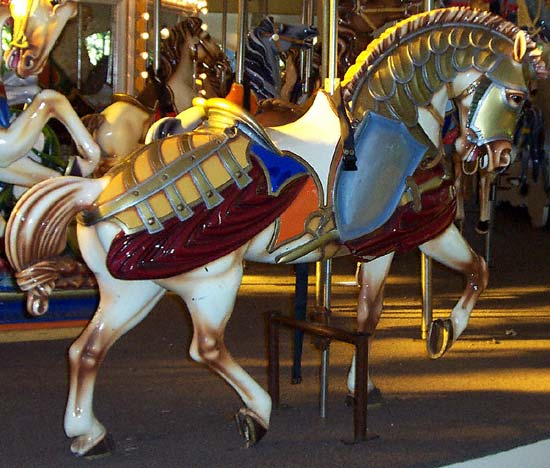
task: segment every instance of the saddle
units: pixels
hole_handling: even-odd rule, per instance
[[[229,185],[235,185],[240,191],[250,183],[251,155],[261,160],[269,180],[270,193],[278,192],[286,185],[288,176],[308,172],[304,167],[279,151],[260,125],[248,114],[237,106],[222,99],[214,98],[195,102],[205,108],[206,120],[194,131],[157,140],[135,151],[109,171],[110,182],[97,201],[94,209],[82,213],[78,221],[88,226],[107,219],[116,222],[126,234],[144,231],[155,233],[164,229],[164,223],[174,217],[183,222],[192,217],[194,208],[203,204],[209,211],[221,204],[224,199],[222,193]],[[281,163],[285,165],[285,178],[281,179],[279,167]]]

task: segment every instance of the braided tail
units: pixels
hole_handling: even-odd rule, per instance
[[[17,203],[7,224],[5,233],[6,255],[10,263],[16,272],[16,279],[20,288],[27,293],[27,309],[30,314],[36,316],[43,315],[48,309],[48,298],[60,276],[58,266],[59,256],[65,248],[67,240],[67,228],[73,217],[80,211],[91,206],[108,182],[108,178],[88,179],[71,176],[48,179],[34,186],[23,195]]]

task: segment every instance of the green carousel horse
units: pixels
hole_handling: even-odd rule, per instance
[[[427,345],[433,358],[443,355],[464,331],[476,301],[487,285],[488,273],[484,260],[473,252],[454,224],[455,196],[452,179],[442,163],[441,130],[448,99],[452,99],[464,117],[463,150],[474,158],[484,158],[493,170],[509,158],[512,134],[532,80],[548,75],[535,43],[514,25],[491,13],[461,8],[448,8],[416,15],[395,25],[370,44],[346,74],[339,94],[318,93],[309,111],[295,122],[267,129],[239,107],[221,98],[197,101],[190,118],[201,120],[195,130],[154,141],[133,153],[100,179],[62,177],[40,183],[22,197],[8,223],[6,249],[21,288],[27,291],[28,310],[35,314],[46,313],[49,293],[55,287],[57,258],[65,244],[64,227],[78,214],[78,237],[84,259],[97,278],[101,301],[91,322],[69,349],[70,387],[65,415],[65,432],[72,439],[71,452],[84,456],[108,450],[108,432],[93,412],[94,385],[101,364],[115,341],[143,320],[167,290],[179,295],[186,304],[195,328],[189,354],[226,380],[245,403],[236,416],[238,427],[250,446],[260,440],[268,430],[271,413],[271,397],[232,357],[223,338],[243,275],[243,262],[286,263],[313,262],[341,255],[352,255],[363,264],[358,307],[358,331],[374,333],[381,315],[384,286],[394,254],[415,247],[465,276],[465,289],[447,318],[433,321]]]

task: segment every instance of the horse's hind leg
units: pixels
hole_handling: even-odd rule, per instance
[[[389,272],[394,254],[391,253],[367,263],[362,263],[359,268],[357,276],[359,291],[357,310],[358,332],[367,332],[371,334],[368,345],[370,350],[373,336],[382,313],[384,292],[386,282]],[[350,394],[354,394],[355,388],[355,354],[348,375],[347,384]],[[368,377],[368,391],[371,398],[371,404],[375,403],[376,397],[380,398],[369,372]]]
[[[80,456],[93,456],[109,450],[105,445],[107,441],[105,428],[96,418],[93,411],[93,400],[94,386],[99,368],[110,346],[121,336],[141,321],[156,304],[165,291],[161,287],[150,281],[123,281],[114,279],[107,270],[105,264],[105,253],[93,228],[81,228],[79,232],[79,240],[85,260],[96,276],[100,293],[100,303],[94,316],[83,332],[71,346],[69,352],[70,376],[70,385],[64,423],[67,436],[75,438],[71,446],[72,452]]]
[[[96,418],[93,411],[93,396],[95,383],[99,368],[108,350],[117,339],[136,325],[145,317],[163,295],[164,291],[152,282],[131,282],[114,281],[105,286],[100,283],[101,298],[99,306],[92,320],[75,342],[71,346],[69,352],[70,374],[70,387],[65,416],[64,424],[67,437],[75,437],[70,450],[77,455],[93,456],[109,450],[105,427]]]
[[[450,268],[463,274],[466,279],[466,286],[461,297],[453,309],[449,319],[438,319],[431,323],[427,341],[427,350],[430,357],[434,359],[441,357],[452,345],[465,329],[468,323],[470,315],[481,293],[486,289],[488,281],[488,270],[484,259],[473,251],[453,223],[441,235],[421,245],[420,249],[427,255]]]
[[[190,355],[195,361],[203,363],[227,381],[236,391],[246,405],[236,416],[239,430],[246,440],[249,447],[261,439],[267,430],[271,412],[271,399],[267,392],[235,361],[226,347],[224,339],[225,328],[233,310],[237,292],[243,276],[242,249],[185,275],[157,282],[168,289],[179,294],[187,304],[193,323],[194,333],[190,349]],[[250,319],[257,321],[257,316]]]

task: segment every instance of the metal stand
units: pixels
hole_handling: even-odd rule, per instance
[[[367,432],[367,403],[368,361],[368,342],[369,334],[365,333],[350,332],[339,328],[316,324],[301,320],[296,320],[279,314],[275,312],[270,312],[267,317],[269,350],[268,375],[268,390],[275,408],[280,405],[280,395],[279,378],[280,370],[279,347],[279,331],[281,326],[287,327],[320,337],[329,341],[334,339],[355,345],[356,359],[355,390],[354,401],[354,443],[366,441],[377,436]]]
[[[432,259],[423,253],[421,255],[421,272],[422,294],[422,312],[421,335],[422,339],[426,340],[430,325],[433,319],[432,296]]]
[[[490,186],[489,201],[489,225],[488,230],[486,234],[485,241],[485,259],[488,267],[493,267],[493,262],[491,249],[492,245],[492,233],[494,225],[494,214],[496,202],[497,187],[497,183],[493,182]]]
[[[322,313],[326,314],[325,321],[328,326],[330,315],[330,311],[332,264],[332,259],[316,262],[316,303],[317,309],[323,311]],[[326,403],[328,391],[328,372],[329,358],[330,342],[327,342],[322,349],[322,356],[320,380],[320,417],[326,418]]]
[[[305,320],[306,316],[308,292],[308,264],[295,264],[295,283],[294,306],[294,319],[299,320]],[[291,384],[298,384],[302,382],[301,367],[301,360],[302,356],[304,332],[301,330],[294,330],[294,336],[293,359],[291,378]]]

